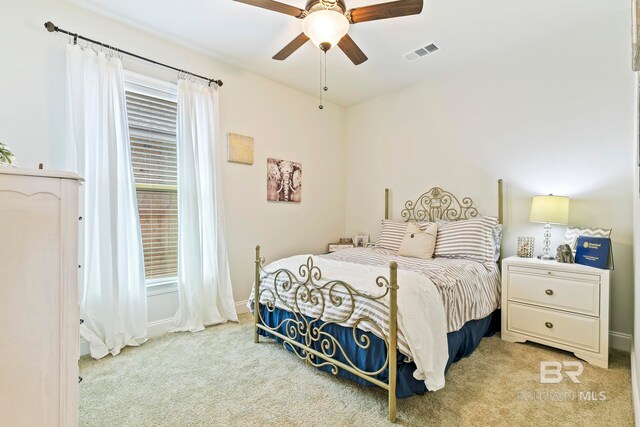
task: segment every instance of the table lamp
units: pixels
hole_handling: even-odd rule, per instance
[[[550,194],[546,196],[542,195],[533,197],[530,215],[530,222],[540,223],[544,223],[544,246],[542,255],[538,256],[539,259],[548,260],[555,259],[550,253],[551,224],[565,225],[568,223],[569,197],[557,196]]]

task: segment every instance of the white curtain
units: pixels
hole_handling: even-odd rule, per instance
[[[109,353],[116,355],[126,345],[139,345],[146,341],[147,329],[146,295],[141,237],[130,151],[122,68],[121,61],[116,57],[76,45],[69,45],[67,49],[67,106],[69,147],[67,160],[69,168],[76,171],[85,178],[84,189],[81,199],[81,263],[80,315],[84,322],[80,328],[81,335],[89,344],[92,357],[101,358]]]
[[[224,214],[221,188],[218,170],[216,150],[218,142],[218,88],[187,80],[179,80],[178,85],[178,106],[177,129],[179,239],[178,248],[178,278],[180,307],[174,318],[174,331],[202,331],[205,326],[237,320],[232,290],[227,254]]]

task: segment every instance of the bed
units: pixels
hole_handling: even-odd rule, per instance
[[[300,255],[278,260],[265,267],[260,247],[256,246],[254,287],[249,303],[254,316],[254,341],[258,344],[260,336],[274,339],[309,365],[369,386],[378,386],[388,391],[389,421],[396,421],[396,399],[439,389],[444,386],[444,375],[451,364],[471,354],[484,336],[492,335],[499,328],[500,278],[498,263],[503,211],[502,196],[502,180],[498,180],[498,214],[496,218],[479,216],[472,200],[467,197],[461,199],[436,186],[417,198],[406,202],[399,221],[389,220],[389,189],[385,190],[385,218],[380,238],[374,247],[348,249],[321,256]],[[404,224],[414,223],[421,227],[438,222],[442,242],[439,256],[432,259],[411,258],[399,255],[394,246]],[[460,237],[470,226],[478,231],[478,239],[484,239],[481,247],[475,236]],[[473,252],[475,244],[485,252]]]

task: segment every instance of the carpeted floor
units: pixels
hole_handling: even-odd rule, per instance
[[[254,345],[251,318],[244,314],[241,324],[228,324],[209,328],[201,333],[170,334],[148,342],[139,348],[128,348],[116,357],[108,357],[98,361],[83,357],[80,368],[84,380],[80,385],[80,425],[89,426],[388,426],[386,393],[380,388],[365,388],[308,367],[291,353],[269,340]],[[511,344],[494,337],[484,339],[474,354],[452,366],[446,377],[447,385],[443,390],[398,401],[398,425],[418,426],[501,425],[533,425],[632,426],[633,420],[629,358],[628,353],[612,352],[609,370],[586,365],[578,385],[566,378],[561,384],[539,384],[539,362],[577,360],[571,354],[532,344]],[[587,395],[605,400],[584,400]]]

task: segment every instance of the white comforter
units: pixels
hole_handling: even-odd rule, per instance
[[[442,298],[432,281],[423,274],[405,270],[398,270],[398,314],[397,319],[399,332],[403,335],[417,369],[413,374],[416,379],[425,381],[428,390],[435,391],[444,387],[445,382],[444,373],[448,359],[447,322]],[[358,290],[373,295],[379,295],[385,291],[376,286],[376,278],[380,276],[389,277],[389,268],[350,263],[312,256],[314,264],[322,271],[322,281],[335,280],[343,280]],[[271,272],[283,268],[298,274],[299,265],[306,264],[309,255],[299,255],[278,260],[265,267],[266,271]],[[267,280],[261,280],[261,288],[271,282]],[[388,295],[383,302],[388,306]]]

